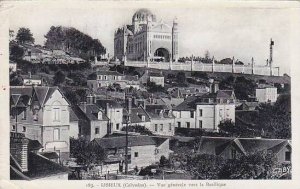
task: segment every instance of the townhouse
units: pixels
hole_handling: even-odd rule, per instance
[[[61,161],[68,159],[70,150],[69,147],[69,132],[70,128],[69,107],[69,103],[66,99],[61,91],[56,87],[34,86],[11,86],[10,89],[10,131],[16,133],[23,133],[26,138],[39,141],[44,147],[40,150],[45,152],[49,151],[57,153]]]
[[[271,85],[260,84],[256,89],[255,94],[257,101],[261,103],[266,103],[268,102],[273,103],[277,101],[278,94],[277,93],[277,88]]]

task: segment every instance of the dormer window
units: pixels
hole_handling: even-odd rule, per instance
[[[142,117],[141,117],[143,122],[145,122],[145,116],[143,114]]]

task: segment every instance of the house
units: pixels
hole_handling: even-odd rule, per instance
[[[146,105],[146,107],[145,109],[148,114],[149,115],[151,120],[150,127],[148,128],[152,133],[156,135],[173,136],[175,132],[175,117],[172,112],[172,109],[170,109],[165,105]]]
[[[77,116],[78,116],[79,120],[79,136],[81,136],[87,139],[87,140],[91,141],[95,138],[101,138],[108,134],[110,129],[109,126],[109,118],[106,116],[104,111],[97,105],[96,105],[95,101],[88,98],[87,102],[83,102],[78,106],[74,109]]]
[[[10,72],[16,72],[17,70],[17,63],[12,61],[9,61],[9,66]]]
[[[23,85],[40,85],[38,86],[42,85],[43,81],[42,77],[37,75],[31,75],[30,71],[28,76],[26,75],[22,76],[23,80]]]
[[[56,162],[50,160],[41,153],[35,153],[39,149],[43,147],[39,144],[41,146],[33,145],[37,142],[31,143],[30,139],[26,138],[24,134],[20,133],[11,133],[10,136],[10,179],[13,180],[68,180],[68,174],[69,170]],[[54,151],[53,153],[57,155]]]
[[[64,96],[58,87],[34,86],[10,86],[10,122],[11,132],[19,133],[23,133],[26,138],[39,141],[43,147],[41,150],[45,152],[56,152],[58,155],[61,161],[68,159],[70,150],[69,141],[69,130],[70,126],[69,113],[69,103]]]
[[[112,133],[116,131],[120,131],[123,127],[123,106],[114,100],[108,99],[99,99],[95,101],[97,102],[96,103],[102,110],[109,119],[110,121],[109,120],[110,129],[108,133]]]
[[[258,101],[258,102],[263,103],[271,102],[272,103],[276,102],[277,100],[278,95],[277,94],[277,88],[273,86],[269,85],[268,85],[262,84],[264,85],[260,85],[256,88],[256,92],[255,94]]]
[[[117,85],[122,89],[133,87],[133,88],[140,89],[140,82],[137,75],[135,76],[131,76],[122,74],[116,71],[102,71],[104,70],[96,72],[96,76],[97,75],[95,79],[89,79],[87,82],[88,87],[92,89],[93,91],[97,91],[99,89],[97,88],[106,87]]]
[[[279,163],[291,163],[291,144],[289,140],[283,139],[273,139],[251,138],[243,138],[221,137],[210,137],[202,136],[199,143],[198,153],[205,154],[209,154],[213,155],[220,156],[226,159],[234,159],[242,155],[246,155],[256,153],[272,153],[276,156]]]
[[[193,87],[180,87],[170,88],[168,89],[168,93],[174,98],[187,98],[189,96],[196,96],[204,94],[208,92],[209,92],[209,88],[205,85],[199,85],[201,86]]]
[[[79,119],[75,112],[77,110],[73,110],[77,108],[75,107],[70,107],[70,123],[69,136],[75,139],[78,139],[79,135],[80,137],[79,130]]]
[[[163,87],[164,87],[164,77],[161,72],[149,72],[147,69],[144,74],[141,76],[140,81],[144,84],[148,82],[148,81],[153,82],[157,85],[159,85]]]
[[[150,128],[150,122],[151,122],[149,114],[146,111],[142,106],[137,106],[133,103],[131,98],[128,98],[124,106],[125,107],[123,110],[123,127],[127,125],[127,124],[130,126],[143,126],[147,128]]]
[[[246,101],[242,101],[240,105],[236,107],[236,110],[247,111],[255,111],[259,105],[260,104],[256,101],[250,102]]]
[[[22,45],[24,50],[23,60],[24,60],[34,63],[40,63],[42,59],[42,55],[43,53],[40,49],[28,44],[24,44]]]
[[[235,122],[235,102],[236,100],[234,92],[230,90],[219,90],[212,93],[208,93],[201,96],[196,97],[196,96],[189,97],[183,102],[174,108],[173,107],[173,112],[175,116],[176,127],[204,129],[210,131],[218,131],[218,125],[222,122],[226,120],[231,120],[229,121]]]
[[[168,159],[171,152],[169,148],[169,139],[164,137],[154,137],[143,135],[136,136],[128,136],[128,170],[132,170],[136,168],[140,168],[148,166],[152,164],[158,163],[161,157],[164,156]],[[126,155],[125,151],[126,147],[126,136],[115,136],[117,137],[99,138],[95,139],[89,144],[95,147],[100,147],[104,149],[107,153],[107,157],[104,161],[104,164],[102,168],[102,173],[108,171],[112,172],[116,171],[125,172],[125,159]]]

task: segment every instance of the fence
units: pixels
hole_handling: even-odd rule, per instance
[[[245,74],[266,75],[268,76],[271,75],[271,70],[272,68],[272,76],[279,76],[279,67],[274,67],[270,68],[269,66],[261,66],[243,65],[221,64],[210,64],[199,62],[187,62],[183,63],[175,62],[149,62],[149,63],[141,61],[127,61],[123,64],[126,66],[139,67],[145,67],[158,69],[165,70],[189,71],[215,72],[239,73]]]

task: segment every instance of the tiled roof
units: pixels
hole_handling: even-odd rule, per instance
[[[187,98],[184,101],[177,106],[173,108],[173,110],[178,111],[183,111],[181,110],[187,111],[194,110],[196,109],[196,105],[195,103],[198,98],[199,97],[192,96]]]
[[[153,145],[158,146],[162,144],[163,142],[167,140],[167,138],[157,137],[152,137],[144,135],[140,135],[138,136],[128,136],[128,145],[129,147],[136,146],[140,146]],[[119,137],[103,138],[95,138],[94,140],[97,144],[106,149],[111,148],[118,148],[125,147],[126,145],[126,136],[117,136]]]
[[[199,152],[202,153],[213,154],[218,155],[222,154],[223,151],[230,146],[236,147],[235,148],[241,153],[246,154],[260,152],[266,150],[271,150],[274,152],[272,153],[277,153],[284,147],[289,144],[287,140],[281,139],[269,139],[247,138],[243,138],[221,137],[201,137],[201,140],[199,148]]]
[[[35,140],[27,139],[29,140],[28,147],[29,150],[38,150],[44,147],[42,145],[38,140]]]
[[[114,100],[108,99],[100,99],[102,100],[97,100],[96,103],[97,105],[104,109],[106,109],[107,103],[108,103],[110,107],[115,108],[124,108],[120,105],[122,104],[120,104]]]
[[[93,104],[85,104],[87,105],[82,104],[79,106],[81,110],[81,114],[82,112],[86,117],[88,120],[93,121],[98,120],[98,112],[102,111],[102,119],[103,121],[107,121],[109,120],[108,118],[97,105]],[[86,106],[86,111],[84,110],[84,106]]]
[[[124,75],[116,71],[97,71],[96,74],[99,75],[113,75],[118,76],[122,76]]]
[[[151,77],[165,77],[161,74],[163,73],[157,72],[150,72],[147,74]]]
[[[169,111],[172,111],[165,105],[146,105],[146,109],[145,109],[148,114],[149,114],[151,118],[161,118],[160,114],[161,109],[162,110],[164,111],[162,115],[164,116],[162,118],[174,118],[173,114],[171,113],[169,117]]]
[[[131,108],[130,121],[131,123],[135,123],[150,122],[150,118],[148,114],[146,112],[142,107]],[[123,109],[123,115],[126,116],[128,115],[128,111],[125,109]],[[145,116],[145,121],[142,121],[142,116]],[[125,120],[124,121],[125,123]]]
[[[70,110],[70,122],[74,121],[78,121],[79,119],[77,115],[76,114],[73,109],[75,108],[71,107]]]

